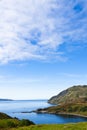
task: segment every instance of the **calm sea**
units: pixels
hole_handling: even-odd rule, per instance
[[[67,123],[74,122],[72,123],[76,122],[80,122],[87,121],[87,118],[84,118],[76,116],[67,116],[69,115],[65,116],[61,115],[47,114],[43,114],[31,113],[27,113],[34,110],[35,110],[39,108],[43,108],[51,106],[51,105],[47,103],[47,100],[21,100],[17,101],[0,101],[0,112],[2,112],[6,113],[11,116],[14,117],[16,117],[20,119],[28,119],[32,121],[37,124],[55,124],[53,123],[58,124]]]

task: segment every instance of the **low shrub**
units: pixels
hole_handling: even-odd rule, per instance
[[[23,120],[20,120],[19,126],[25,126],[34,125],[34,123],[33,122],[26,119],[21,119]]]

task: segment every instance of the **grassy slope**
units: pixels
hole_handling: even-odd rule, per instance
[[[55,96],[48,100],[49,103],[57,104],[72,103],[80,103],[87,102],[87,85],[82,85],[84,86],[79,85],[78,86],[74,86],[67,89],[61,92],[56,96]]]
[[[0,130],[3,129],[14,127],[18,126],[20,121],[16,119],[4,119],[0,120]]]
[[[11,119],[13,118],[7,115],[8,114],[3,113],[0,112],[0,119]]]
[[[15,118],[13,118],[4,113],[0,113],[0,130],[9,130],[10,128],[14,128],[26,126],[34,125],[34,123],[32,121],[26,120],[25,119],[19,120]]]
[[[1,119],[0,122],[0,130],[10,129],[11,128],[15,128],[27,126],[34,125],[33,123],[27,120],[23,120],[13,119]]]
[[[18,128],[6,129],[4,130],[87,130],[87,123],[84,122],[84,123],[68,124],[63,124],[59,125],[61,124],[57,125],[36,125],[32,126],[34,125],[27,127],[22,127]]]

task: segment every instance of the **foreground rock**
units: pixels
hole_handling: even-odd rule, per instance
[[[74,86],[63,91],[56,96],[53,96],[50,100],[49,98],[48,103],[55,104],[60,104],[75,103],[86,103],[87,101],[87,85],[82,85],[84,86],[78,85],[80,86]]]

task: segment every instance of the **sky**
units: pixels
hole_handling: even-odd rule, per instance
[[[87,84],[87,0],[30,0],[0,0],[0,98],[19,99],[48,99],[53,96],[66,89],[74,85],[82,85]]]

